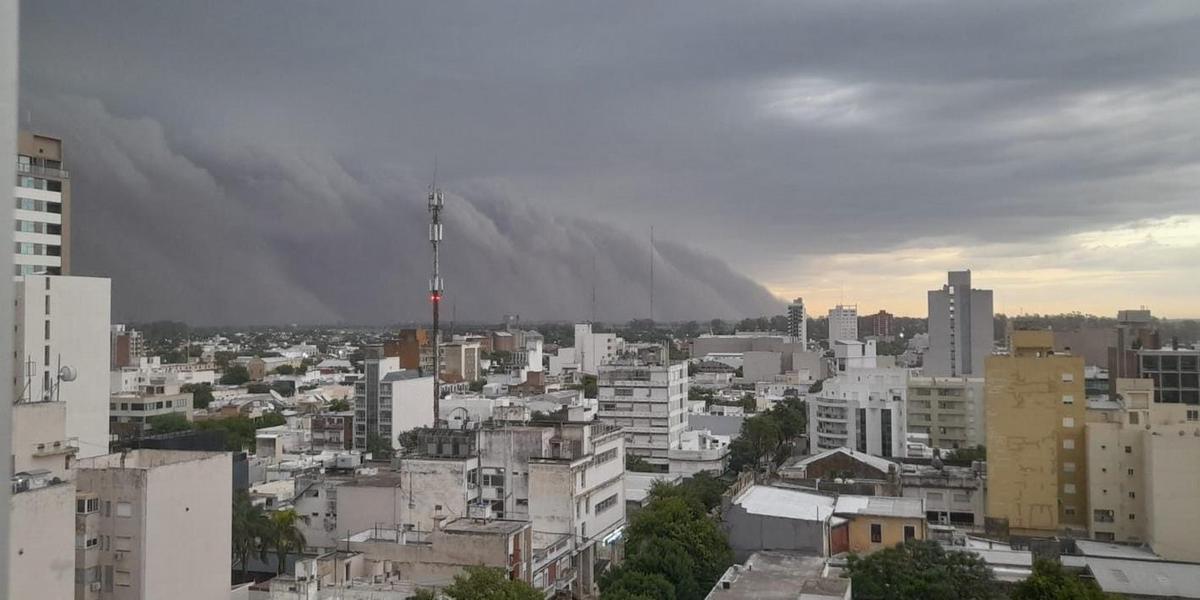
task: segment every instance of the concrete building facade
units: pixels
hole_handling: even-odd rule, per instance
[[[627,452],[663,468],[669,466],[669,450],[677,446],[682,432],[687,429],[687,399],[689,383],[685,363],[661,365],[631,363],[602,365],[597,379],[599,407],[597,418],[606,423],[624,428]]]
[[[846,340],[851,341],[859,339],[857,306],[839,304],[828,311],[828,342],[831,348],[836,340]]]
[[[788,307],[787,311],[788,325],[788,335],[793,343],[806,344],[808,339],[807,332],[807,321],[808,317],[805,307],[804,302],[802,298],[796,298]]]
[[[983,373],[985,360],[992,353],[994,333],[993,316],[993,295],[991,290],[980,290],[971,288],[971,272],[967,270],[949,272],[947,284],[940,290],[928,291],[928,317],[929,349],[924,356],[924,374],[932,376],[977,376]]]
[[[599,366],[613,361],[624,349],[624,340],[614,333],[598,333],[593,331],[592,324],[588,323],[575,324],[574,331],[574,348],[580,372],[593,375],[597,374]]]
[[[984,445],[986,441],[986,420],[984,390],[984,378],[952,377],[910,377],[908,381],[908,433],[928,434],[929,446],[943,450],[950,450]]]
[[[93,456],[108,453],[109,433],[110,299],[110,279],[104,278],[27,275],[15,280],[14,381],[14,398],[37,401],[50,400],[65,402],[67,406],[66,424],[67,436],[78,440],[81,456]]]
[[[384,440],[393,449],[400,449],[399,434],[415,428],[434,425],[433,404],[433,376],[420,376],[417,370],[401,368],[399,357],[384,357],[382,347],[367,348],[364,360],[364,378],[355,383],[354,420],[354,449],[367,450],[372,439]]]
[[[1200,529],[1195,522],[1193,505],[1200,492],[1200,475],[1191,467],[1200,456],[1200,407],[1153,402],[1153,382],[1148,379],[1122,379],[1116,382],[1117,398],[1090,402],[1087,414],[1086,434],[1088,458],[1088,531],[1093,539],[1135,544],[1148,543],[1161,556],[1170,560],[1200,561],[1200,550],[1195,541],[1200,538]]]
[[[1088,525],[1087,477],[1087,455],[1084,432],[1086,409],[1083,378],[1084,362],[1082,358],[1053,353],[1053,333],[1049,331],[1016,331],[1012,333],[1010,355],[988,357],[986,364],[986,445],[988,453],[988,478],[987,515],[990,522],[1015,534],[1042,536],[1064,531],[1084,533]]]
[[[23,131],[18,134],[14,224],[15,253],[14,257],[15,275],[70,275],[71,221],[70,176],[64,165],[63,140]]]
[[[807,405],[809,414],[811,451],[816,452],[844,447],[882,457],[901,457],[906,455],[905,447],[907,434],[906,405],[908,370],[900,368],[877,368],[873,369],[851,369],[823,382],[821,391],[809,393]]]
[[[152,450],[141,450],[82,459],[77,464],[77,498],[76,533],[97,542],[90,551],[84,553],[85,562],[75,567],[100,573],[99,586],[81,582],[75,585],[76,600],[148,600],[167,598],[182,600],[207,600],[229,596],[231,568],[231,530],[227,525],[232,519],[232,463],[229,453]]]

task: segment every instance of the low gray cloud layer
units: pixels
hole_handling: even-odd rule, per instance
[[[776,299],[742,272],[780,294],[827,298],[850,292],[852,300],[887,303],[907,276],[915,290],[936,286],[939,269],[974,265],[1039,309],[1070,307],[1072,293],[1047,293],[1060,274],[1020,281],[1014,268],[1061,269],[1085,281],[1104,264],[1104,281],[1119,286],[1123,271],[1156,301],[1179,313],[1195,295],[1196,263],[1175,264],[1187,242],[1138,246],[1165,268],[1113,267],[1105,248],[1081,251],[1076,236],[1200,213],[1195,192],[1200,176],[1200,6],[1192,2],[704,2],[662,3],[138,2],[108,3],[48,0],[23,3],[23,101],[36,127],[68,137],[77,184],[79,268],[113,276],[119,318],[176,316],[205,322],[390,321],[423,318],[428,257],[422,200],[435,154],[450,198],[446,275],[460,315],[478,319],[516,311],[533,319],[589,317],[594,260],[599,318],[626,319],[648,313],[648,228],[659,234],[655,315],[662,318],[752,315],[780,310]],[[1068,247],[1055,265],[1038,259],[1045,249]]]

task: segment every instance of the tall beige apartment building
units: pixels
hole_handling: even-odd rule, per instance
[[[14,226],[14,255],[15,275],[45,274],[50,275],[70,275],[71,235],[71,207],[69,175],[64,166],[63,140],[23,131],[18,136],[16,173]]]
[[[1086,413],[1082,358],[1054,353],[1052,331],[1017,331],[1012,334],[1010,355],[988,357],[986,361],[986,434],[988,457],[988,491],[986,510],[989,527],[1006,525],[1010,534],[1017,535],[1043,536],[1061,532],[1086,533],[1088,525],[1087,455],[1084,436]]]
[[[1155,552],[1170,560],[1200,561],[1200,519],[1196,518],[1196,498],[1200,498],[1200,475],[1194,467],[1200,463],[1200,406],[1154,402],[1153,380],[1120,378],[1115,381],[1116,397],[1091,403],[1087,413],[1086,434],[1088,465],[1089,534],[1096,539],[1132,543],[1149,543]]]

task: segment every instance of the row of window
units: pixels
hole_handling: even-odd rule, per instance
[[[19,255],[44,256],[61,256],[61,246],[46,244],[27,242],[15,242],[14,252]]]
[[[17,177],[17,185],[20,187],[57,192],[62,192],[62,182],[54,180],[49,180],[42,178],[22,175]]]
[[[61,214],[62,208],[61,203],[18,197],[15,200],[15,209],[39,212],[45,212],[57,214]]]
[[[19,232],[57,235],[61,235],[61,224],[48,223],[37,221],[31,221],[18,219],[14,221],[15,231]]]
[[[21,264],[15,265],[14,274],[18,276],[41,274],[44,275],[61,275],[61,267],[39,265]]]

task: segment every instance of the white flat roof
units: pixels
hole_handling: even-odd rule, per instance
[[[734,504],[740,506],[749,513],[754,514],[800,520],[823,521],[831,517],[834,511],[835,499],[829,496],[798,490],[760,485],[753,485],[735,499]]]
[[[919,498],[910,498],[844,495],[837,499],[836,510],[837,514],[854,514],[909,518],[925,518],[925,514],[923,500]]]
[[[1161,561],[1129,560],[1093,557],[1083,557],[1091,574],[1104,592],[1143,597],[1188,598],[1200,598],[1200,564],[1176,563]]]

